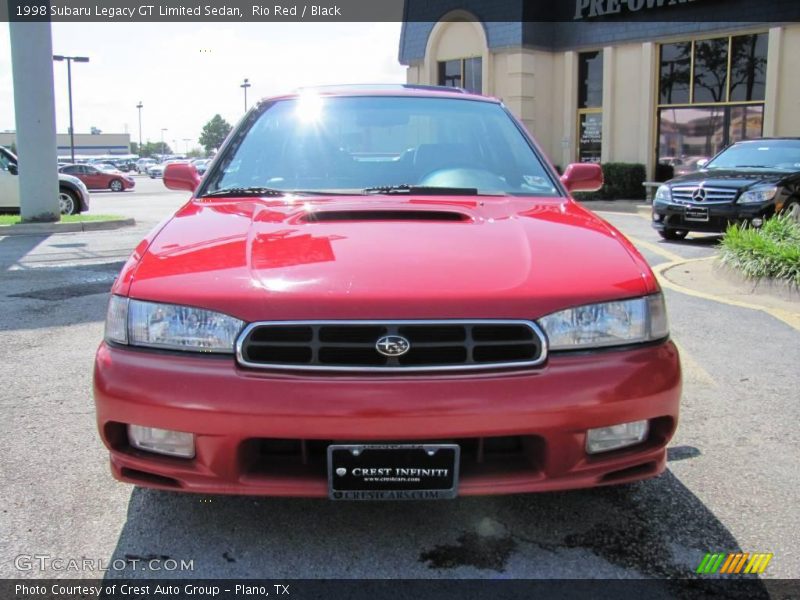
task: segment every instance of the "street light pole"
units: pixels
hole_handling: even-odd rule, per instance
[[[191,138],[183,138],[183,140],[185,143],[185,154],[189,155],[188,154],[188,142],[191,141]]]
[[[71,162],[75,163],[74,138],[73,113],[71,74],[71,65],[72,61],[79,62],[89,62],[89,57],[54,55],[52,60],[60,62],[67,60],[68,76],[68,87],[69,109],[69,122],[70,146]]]
[[[142,130],[141,109],[143,108],[143,104],[140,100],[136,107],[138,109],[139,125],[139,140],[138,153],[141,158],[142,152]]]
[[[244,91],[244,109],[246,113],[248,108],[247,101],[247,89],[252,86],[251,85],[248,78],[245,78],[243,84],[239,85]]]
[[[160,146],[161,152],[161,159],[163,163],[163,158],[166,153],[165,154],[164,137],[164,132],[168,130],[167,128],[161,128],[161,142]]]

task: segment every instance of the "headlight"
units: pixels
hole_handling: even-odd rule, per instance
[[[106,339],[117,343],[158,348],[199,352],[233,353],[235,340],[244,325],[242,321],[221,313],[192,307],[141,301],[112,295],[109,305],[106,324]]]
[[[743,193],[738,200],[738,203],[747,204],[751,203],[756,204],[767,202],[773,199],[777,193],[779,187],[772,185],[770,186],[763,186],[752,189]]]
[[[538,321],[548,337],[550,351],[596,348],[639,343],[662,339],[669,333],[665,304],[661,293],[650,296],[628,300],[587,305],[558,312],[544,317]]]
[[[670,203],[672,200],[671,191],[668,185],[661,185],[657,190],[654,198],[654,202],[665,203]]]

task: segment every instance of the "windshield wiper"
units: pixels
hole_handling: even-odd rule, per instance
[[[479,195],[478,188],[455,187],[417,186],[406,184],[400,185],[369,187],[362,190],[362,194],[396,194],[419,195]]]
[[[274,197],[281,197],[289,195],[315,195],[319,196],[342,195],[353,195],[354,192],[340,191],[316,190],[282,190],[266,187],[233,187],[221,189],[206,193],[202,198],[215,197],[259,196]]]
[[[201,197],[224,197],[247,196],[264,196],[281,197],[285,195],[285,191],[264,187],[229,187],[206,193]]]
[[[776,168],[776,167],[764,165],[736,165],[736,166],[732,168],[751,168],[768,169],[772,169]]]

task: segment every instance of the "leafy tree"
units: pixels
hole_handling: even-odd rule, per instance
[[[203,128],[201,135],[198,142],[205,148],[206,153],[210,154],[219,148],[233,127],[217,113]]]
[[[161,142],[151,142],[149,141],[143,144],[140,149],[135,141],[131,143],[131,154],[137,154],[142,158],[150,157],[156,154],[172,154],[172,151],[169,145],[165,141],[162,146]]]

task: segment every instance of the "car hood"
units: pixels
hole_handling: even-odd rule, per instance
[[[782,181],[788,174],[784,171],[756,170],[718,170],[708,169],[694,172],[674,178],[668,182],[670,186],[687,185],[698,185],[702,183],[705,187],[727,187],[740,189],[759,184],[776,184]]]
[[[140,247],[116,284],[115,291],[135,298],[197,306],[224,312],[245,320],[421,318],[536,318],[557,310],[586,303],[643,295],[658,290],[648,266],[626,239],[611,226],[573,202],[564,200],[496,197],[456,198],[355,196],[330,198],[296,197],[270,201],[246,199],[192,201],[183,207],[148,244]]]

